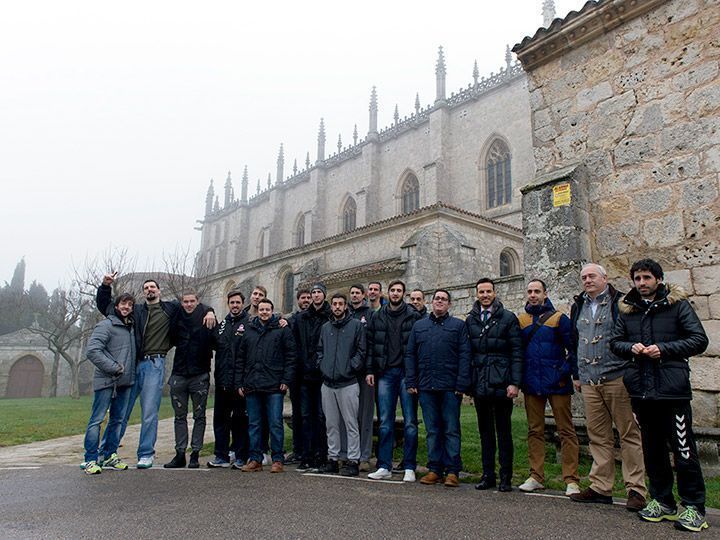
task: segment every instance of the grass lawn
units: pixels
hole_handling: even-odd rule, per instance
[[[93,396],[83,396],[78,399],[67,397],[50,398],[8,399],[0,399],[0,447],[28,443],[84,433],[86,428],[92,406]],[[160,414],[161,419],[174,416],[169,397],[164,396],[161,403]],[[130,424],[140,423],[140,407],[137,403],[130,420]],[[208,401],[208,407],[212,407],[212,395]]]

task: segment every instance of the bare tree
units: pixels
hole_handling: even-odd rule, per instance
[[[175,299],[180,300],[183,291],[191,289],[196,291],[201,300],[210,291],[209,266],[193,255],[189,244],[185,247],[178,246],[173,252],[163,252],[163,283],[162,288]]]

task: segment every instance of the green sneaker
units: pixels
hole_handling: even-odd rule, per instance
[[[99,474],[103,471],[102,470],[101,466],[95,461],[88,461],[86,464],[85,471],[84,469],[85,474],[90,475]]]
[[[699,532],[709,527],[704,515],[698,511],[695,507],[689,505],[679,515],[674,525],[676,529],[686,531]]]
[[[677,508],[672,508],[663,504],[653,498],[647,505],[646,507],[638,512],[638,516],[645,521],[654,522],[659,522],[663,520],[675,521],[678,519]]]
[[[128,469],[128,465],[122,461],[116,453],[113,453],[110,457],[103,462],[102,467],[103,469],[107,469],[123,471]]]

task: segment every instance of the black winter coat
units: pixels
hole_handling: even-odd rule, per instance
[[[332,318],[332,313],[328,303],[324,302],[320,309],[316,309],[313,303],[295,318],[292,326],[297,346],[297,368],[303,373],[299,380],[320,382],[322,378],[317,363],[317,347],[322,326]]]
[[[192,313],[188,314],[182,309],[178,310],[170,322],[170,344],[176,347],[173,362],[172,374],[190,377],[205,373],[209,373],[212,355],[212,331],[206,328],[202,322],[206,312],[198,305]]]
[[[617,355],[630,361],[624,376],[624,383],[631,397],[642,399],[692,399],[688,359],[705,351],[709,342],[701,323],[682,290],[672,285],[659,284],[654,302],[648,305],[643,301],[636,288],[632,289],[619,304],[620,313],[611,340],[611,349]],[[634,343],[641,343],[646,346],[657,345],[661,353],[660,359],[653,359],[645,355],[634,356],[631,350]]]
[[[281,392],[280,385],[284,384],[288,386],[292,384],[293,380],[296,358],[295,342],[289,327],[281,328],[277,317],[273,316],[267,324],[263,324],[258,317],[254,318],[247,328],[239,348],[235,374],[235,387],[244,389],[245,393],[260,392],[274,393]]]
[[[233,317],[229,313],[213,330],[213,348],[216,350],[214,371],[215,385],[226,389],[235,389],[235,376],[236,364],[239,347],[247,328],[249,321],[247,313],[243,311],[237,317]]]
[[[476,396],[487,397],[506,397],[508,385],[520,386],[522,382],[523,354],[522,337],[517,317],[510,311],[506,310],[500,302],[496,300],[493,306],[492,314],[486,324],[481,321],[481,307],[477,300],[465,321],[470,340],[472,352],[472,381],[469,393]]]
[[[366,374],[380,375],[386,370],[387,358],[387,347],[388,337],[391,326],[389,304],[386,304],[372,316],[367,328]],[[423,317],[409,304],[404,303],[399,309],[404,310],[403,314],[399,315],[402,319],[400,323],[401,327],[402,345],[404,351],[406,350],[411,331],[415,323]]]

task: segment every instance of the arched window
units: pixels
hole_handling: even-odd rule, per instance
[[[267,233],[264,229],[260,234],[257,246],[257,257],[260,258],[264,257],[266,255],[265,250],[265,237]]]
[[[498,139],[493,142],[487,154],[485,167],[487,184],[487,207],[492,208],[511,203],[512,188],[511,171],[511,154],[506,144],[502,141]]]
[[[305,215],[301,214],[298,218],[295,230],[294,239],[294,245],[297,247],[303,246],[305,243]]]
[[[289,269],[284,275],[282,279],[282,304],[281,308],[283,313],[291,313],[293,308],[294,294],[294,273]]]
[[[355,201],[352,197],[349,197],[346,202],[343,208],[342,215],[342,232],[350,232],[356,228],[356,219],[357,207]]]
[[[518,273],[518,258],[516,253],[511,248],[506,248],[500,253],[499,264],[499,273],[500,277],[510,276]]]
[[[418,209],[420,205],[420,189],[417,177],[413,174],[409,174],[403,183],[401,191],[401,196],[402,204],[401,208],[403,215],[414,211]]]

